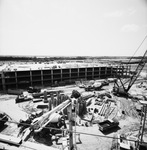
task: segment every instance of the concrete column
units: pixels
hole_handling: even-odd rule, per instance
[[[53,86],[53,69],[51,69],[51,82]]]
[[[71,68],[69,68],[69,80],[71,83]]]
[[[17,78],[17,72],[15,70],[15,75],[16,85],[16,89],[18,89],[18,85]]]
[[[63,74],[62,67],[61,70],[61,82],[62,80]]]
[[[107,76],[107,65],[105,68],[105,76]]]
[[[114,76],[118,76],[118,68],[119,68],[117,64],[116,75]]]
[[[87,81],[87,67],[85,67],[85,78]]]
[[[78,71],[77,74],[78,72],[78,79],[79,77],[79,66],[77,67]]]
[[[32,87],[32,70],[30,68],[30,81]]]
[[[99,80],[101,77],[101,67],[99,67]]]
[[[4,72],[1,72],[2,80],[2,87],[4,92],[6,92],[6,90],[5,79]]]
[[[122,71],[121,76],[124,76],[124,66],[121,67]]]
[[[60,105],[59,104],[59,92],[56,92],[57,95],[56,106]]]
[[[43,70],[41,70],[41,84],[43,87]]]
[[[92,79],[94,79],[94,66],[92,69]]]

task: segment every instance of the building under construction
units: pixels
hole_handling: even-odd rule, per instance
[[[100,66],[94,64],[89,66],[90,65],[85,66],[79,65],[75,67],[74,64],[72,67],[72,65],[65,67],[59,66],[61,67],[53,67],[55,66],[49,68],[45,67],[37,68],[28,68],[26,69],[17,67],[17,69],[3,69],[0,73],[0,91],[5,91],[9,89],[22,89],[26,88],[30,86],[48,86],[67,85],[75,83],[76,80],[92,80],[103,79],[121,76],[128,76],[129,74],[129,70],[128,66],[127,68],[122,65],[104,65],[104,64]]]

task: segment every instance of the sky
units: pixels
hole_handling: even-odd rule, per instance
[[[146,39],[135,55],[143,55],[147,47],[147,0],[0,0],[0,55],[13,55],[58,56],[132,56],[144,39]]]

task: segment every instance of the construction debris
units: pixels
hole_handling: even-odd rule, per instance
[[[49,139],[53,142],[55,140],[57,145],[61,145],[62,148],[69,147],[69,136],[68,126],[69,128],[68,113],[66,107],[71,104],[72,106],[72,124],[76,129],[76,131],[80,131],[83,128],[91,129],[96,126],[95,133],[100,134],[106,134],[104,131],[108,131],[107,135],[108,134],[113,134],[113,129],[118,129],[114,131],[119,133],[125,128],[122,123],[124,121],[129,117],[139,120],[140,119],[139,115],[141,115],[141,111],[142,107],[135,96],[128,98],[122,97],[118,97],[112,93],[108,88],[100,91],[95,90],[93,91],[86,91],[80,88],[79,89],[74,87],[70,92],[71,94],[70,96],[68,90],[68,95],[62,91],[63,92],[59,92],[60,90],[50,90],[46,89],[42,90],[37,93],[30,93],[24,92],[16,98],[18,107],[22,106],[23,110],[29,112],[28,119],[24,120],[20,120],[20,122],[18,125],[19,133],[18,131],[18,136],[23,142],[32,141],[36,139],[40,141]],[[117,140],[118,147],[124,147],[122,143],[122,138],[120,138],[120,142]],[[133,126],[127,129],[129,130],[125,130],[127,133],[133,130]],[[78,143],[83,143],[83,136],[80,135],[80,142]],[[91,80],[90,85],[94,84],[95,82]],[[140,89],[145,90],[144,88],[140,87],[135,87]],[[108,87],[114,83],[109,83]],[[31,98],[31,99],[27,101],[27,98]],[[26,103],[20,103],[24,101]],[[139,131],[139,128],[135,129]],[[116,137],[118,138],[118,134]]]

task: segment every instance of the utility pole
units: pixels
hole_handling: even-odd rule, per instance
[[[71,103],[68,107],[68,112],[69,126],[69,150],[73,150],[73,128],[72,121],[73,123],[72,109],[72,100]]]

